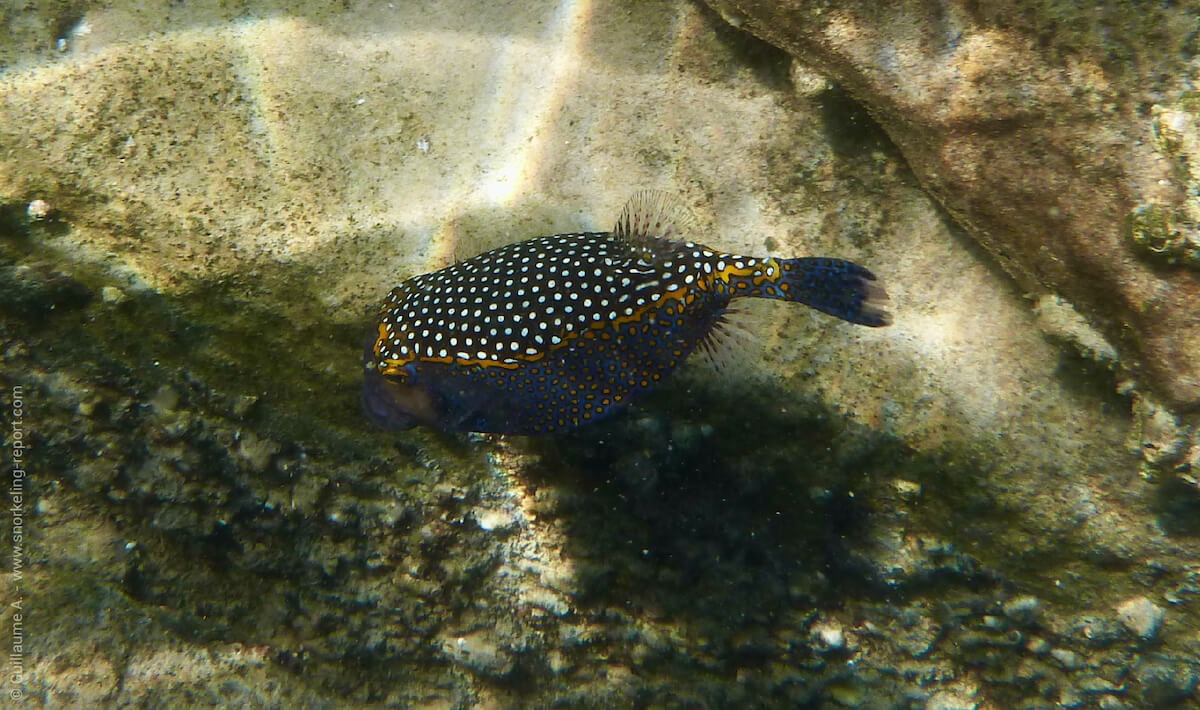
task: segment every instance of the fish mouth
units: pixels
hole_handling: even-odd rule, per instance
[[[374,349],[375,339],[374,335],[368,335],[364,348],[363,361],[364,378],[360,401],[363,412],[367,419],[382,429],[392,431],[411,429],[420,422],[416,412],[412,410],[412,406],[419,406],[409,390],[416,390],[412,386],[399,383],[381,373],[376,365]]]
[[[411,429],[418,423],[416,418],[391,396],[391,384],[374,367],[365,371],[363,387],[361,395],[361,404],[364,415],[379,428],[391,431],[397,431]]]
[[[379,428],[391,431],[408,430],[418,425],[422,425],[445,431],[491,431],[490,426],[483,414],[492,398],[469,388],[464,389],[462,383],[454,383],[452,387],[445,381],[413,382],[414,373],[402,368],[404,374],[394,375],[381,372],[375,359],[374,336],[367,338],[363,356],[363,385],[360,402],[364,415]]]

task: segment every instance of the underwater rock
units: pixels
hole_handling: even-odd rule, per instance
[[[1068,649],[1056,648],[1050,651],[1050,655],[1068,671],[1073,671],[1078,670],[1085,665],[1078,654]]]
[[[814,626],[810,638],[810,642],[817,653],[837,653],[843,651],[846,646],[846,639],[841,625],[832,621],[825,621]]]
[[[1120,623],[1137,636],[1144,641],[1154,640],[1157,636],[1162,625],[1165,614],[1164,610],[1145,597],[1141,596],[1126,600],[1117,606],[1117,616]]]
[[[1126,236],[1151,258],[1169,266],[1183,266],[1194,270],[1200,268],[1200,175],[1196,172],[1200,167],[1200,94],[1189,90],[1173,106],[1156,105],[1152,107],[1154,144],[1172,176],[1162,183],[1174,183],[1175,193],[1151,198],[1128,212],[1126,223]]]
[[[1035,597],[1029,596],[1022,596],[1011,600],[1004,605],[1003,610],[1004,615],[1019,626],[1028,627],[1036,624],[1043,612],[1040,601]]]
[[[1147,708],[1159,708],[1174,707],[1186,700],[1194,697],[1200,681],[1200,672],[1194,667],[1184,667],[1174,666],[1159,658],[1142,663],[1133,673],[1142,686],[1142,698]]]
[[[512,659],[502,648],[499,640],[494,633],[484,630],[480,630],[446,639],[441,643],[445,653],[453,662],[483,675],[499,677],[511,671],[513,667]]]
[[[975,699],[968,697],[961,693],[950,691],[940,691],[933,695],[925,706],[927,710],[977,710],[979,704]]]
[[[1200,408],[1200,320],[1195,317],[1200,285],[1195,268],[1200,251],[1196,228],[1198,183],[1192,173],[1198,146],[1193,94],[1187,94],[1194,14],[1183,6],[1161,5],[1151,8],[1112,2],[1074,8],[1030,2],[982,5],[911,0],[897,3],[740,0],[709,0],[732,23],[790,52],[797,60],[833,78],[865,105],[903,153],[925,188],[1030,292],[1058,294],[1076,306],[1121,351],[1123,363],[1172,408]],[[1142,106],[1164,95],[1182,98],[1147,115]]]

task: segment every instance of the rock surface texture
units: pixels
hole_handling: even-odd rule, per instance
[[[1047,1],[1006,3],[926,2],[715,0],[710,3],[730,21],[781,48],[838,82],[866,105],[900,149],[923,186],[1030,292],[1050,291],[1072,303],[1120,349],[1128,367],[1173,407],[1193,410],[1200,406],[1200,267],[1194,205],[1200,186],[1193,176],[1196,110],[1173,105],[1190,89],[1195,70],[1197,8],[1192,4],[1071,3]]]

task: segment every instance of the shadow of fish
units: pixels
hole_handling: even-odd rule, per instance
[[[798,302],[850,322],[870,326],[887,326],[892,318],[881,306],[887,298],[870,271],[852,262],[831,258],[755,258],[723,253],[685,239],[691,217],[664,194],[646,190],[630,199],[612,232],[561,234],[536,238],[498,248],[440,270],[409,279],[390,291],[365,348],[363,406],[369,418],[385,429],[406,429],[419,424],[449,431],[537,434],[566,430],[607,417],[660,382],[712,334],[733,298],[754,297]]]

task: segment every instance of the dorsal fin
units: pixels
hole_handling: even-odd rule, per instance
[[[691,240],[695,227],[695,219],[687,208],[673,195],[658,190],[643,190],[634,194],[625,205],[613,231],[617,238],[634,250],[643,254],[647,261],[653,261],[653,255],[662,249],[663,242],[679,243]]]

